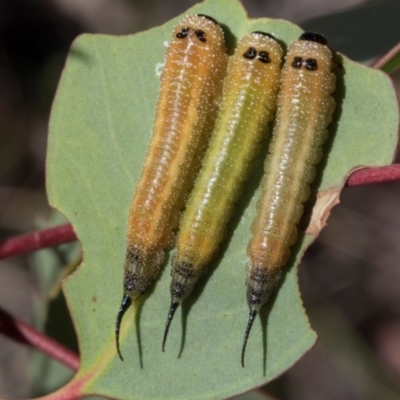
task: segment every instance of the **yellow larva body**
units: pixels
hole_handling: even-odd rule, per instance
[[[172,246],[174,237],[173,230],[177,228],[180,213],[193,182],[214,125],[222,91],[222,83],[226,73],[227,59],[223,31],[215,20],[203,15],[192,15],[186,17],[174,28],[171,41],[167,49],[165,66],[161,79],[161,84],[152,136],[147,155],[129,212],[127,235],[127,248],[124,269],[124,296],[117,322],[116,332],[118,341],[119,324],[125,311],[133,301],[146,291],[156,276],[164,257],[164,249]]]
[[[164,250],[173,244],[173,230],[177,226],[171,222],[182,205],[183,198],[187,195],[189,183],[186,178],[191,175],[196,157],[196,152],[205,148],[214,124],[226,66],[227,57],[225,53],[224,37],[221,29],[217,24],[202,16],[193,15],[183,19],[173,32],[173,38],[167,50],[165,68],[161,80],[161,86],[152,138],[139,182],[129,212],[127,239],[127,261],[125,266],[126,280],[136,280],[132,288],[128,285],[125,289],[131,297],[136,297],[145,291],[153,279],[164,257]],[[196,31],[205,33],[204,42],[197,37]],[[183,37],[188,28],[187,36]]]
[[[276,109],[276,102],[280,81],[280,69],[283,52],[281,47],[272,36],[261,32],[255,32],[242,38],[228,64],[228,70],[224,85],[221,107],[203,164],[189,198],[183,215],[177,240],[177,250],[173,260],[171,290],[172,306],[167,326],[167,332],[172,316],[180,302],[189,295],[198,279],[203,273],[217,251],[222,240],[230,217],[261,140],[265,137],[268,129],[268,122],[272,120]]]
[[[247,248],[248,259],[247,270],[247,299],[250,309],[250,318],[242,354],[242,363],[247,338],[256,314],[267,301],[280,277],[282,267],[286,264],[290,255],[290,247],[297,239],[297,225],[303,213],[303,205],[310,195],[310,185],[316,174],[315,168],[322,156],[322,147],[328,136],[327,127],[330,122],[335,106],[335,101],[331,95],[335,87],[335,76],[332,72],[332,55],[323,36],[306,32],[295,42],[289,46],[282,72],[282,83],[278,99],[278,110],[269,152],[265,164],[265,172],[261,183],[262,191],[257,204],[257,213],[251,227],[252,236]]]

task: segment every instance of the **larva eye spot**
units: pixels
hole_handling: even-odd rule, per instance
[[[255,31],[251,33],[253,34],[257,34],[261,35],[266,36],[276,41],[277,41],[277,40],[272,34],[261,31]]]
[[[312,32],[304,32],[299,38],[299,40],[302,40],[315,42],[323,45],[327,45],[328,42],[324,36],[320,34]]]
[[[253,59],[257,56],[257,52],[255,48],[253,47],[249,47],[248,49],[243,55],[244,58],[252,60]]]
[[[205,18],[211,21],[217,25],[219,25],[217,21],[213,18],[207,15],[203,14],[196,14],[197,16]]]
[[[189,29],[191,28],[188,27],[184,27],[186,28],[182,28],[181,31],[179,31],[176,35],[177,38],[182,39],[187,37],[189,33]]]
[[[271,63],[271,59],[268,52],[266,51],[260,51],[259,54],[258,58],[261,62],[266,63]]]
[[[202,30],[195,30],[195,34],[199,40],[200,41],[204,43],[207,41],[206,37],[206,33]]]
[[[301,68],[303,61],[304,60],[300,57],[294,57],[294,59],[291,65],[293,65],[291,66],[298,69]]]
[[[309,70],[310,71],[314,71],[318,69],[318,67],[317,60],[313,58],[308,58],[310,59],[306,59],[304,63],[305,65],[305,69]]]

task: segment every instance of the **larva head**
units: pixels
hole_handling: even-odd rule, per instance
[[[203,14],[197,14],[184,17],[174,29],[172,35],[173,35],[172,39],[174,42],[183,46],[187,45],[187,42],[201,46],[205,48],[213,48],[225,49],[224,35],[223,31],[217,21],[211,17]]]
[[[332,70],[332,54],[327,44],[327,40],[322,35],[311,32],[305,32],[300,36],[299,40],[291,44],[288,49],[286,60],[285,68],[290,68],[312,74],[319,74],[319,73],[327,75]]]
[[[271,34],[259,31],[254,32],[246,35],[239,41],[234,54],[234,58],[245,65],[249,64],[253,64],[261,69],[268,69],[280,67],[283,51],[280,45],[275,38]]]

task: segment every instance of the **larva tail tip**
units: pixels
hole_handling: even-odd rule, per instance
[[[117,350],[119,357],[123,362],[124,360],[122,354],[120,350],[119,340],[120,332],[120,328],[123,317],[127,310],[130,306],[132,302],[131,298],[127,295],[125,294],[123,297],[121,304],[120,309],[117,316],[116,323],[115,331],[116,343]]]
[[[171,305],[168,315],[165,329],[162,346],[162,350],[164,353],[165,349],[165,346],[169,330],[171,322],[177,309],[179,305],[179,302],[172,302]]]
[[[317,33],[311,32],[304,32],[299,38],[299,40],[311,41],[314,42],[319,43],[323,45],[327,45],[328,43],[326,38],[322,35]]]
[[[241,364],[244,369],[244,362],[245,352],[249,335],[256,316],[257,316],[257,311],[255,310],[250,310],[249,318],[244,338],[242,347],[241,360]]]
[[[119,357],[121,361],[124,361],[123,357],[120,350],[118,340],[117,342],[117,350]]]
[[[196,14],[197,16],[206,18],[207,19],[215,23],[215,24],[219,25],[219,23],[213,18],[205,14]]]
[[[276,37],[269,33],[268,33],[261,31],[255,31],[251,33],[254,34],[258,34],[269,37],[270,38],[276,41],[277,41]]]

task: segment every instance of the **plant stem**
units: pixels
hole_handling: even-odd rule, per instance
[[[400,66],[400,43],[397,44],[397,45],[392,48],[389,52],[372,63],[371,66],[373,68],[380,69],[387,73],[392,73],[397,70]]]
[[[370,184],[383,183],[391,182],[400,180],[400,164],[394,164],[388,166],[372,168],[364,168],[356,171],[350,175],[346,183],[346,186],[358,186]]]
[[[75,234],[70,224],[65,224],[56,227],[22,235],[16,236],[1,243],[0,244],[0,260],[6,258],[16,255],[26,254],[34,251],[40,249],[57,246],[66,243],[74,241],[77,239]]]
[[[39,332],[28,324],[14,317],[0,307],[0,332],[18,342],[29,345],[36,348],[65,365],[74,370],[78,370],[80,362],[78,355],[56,341],[46,335]]]

